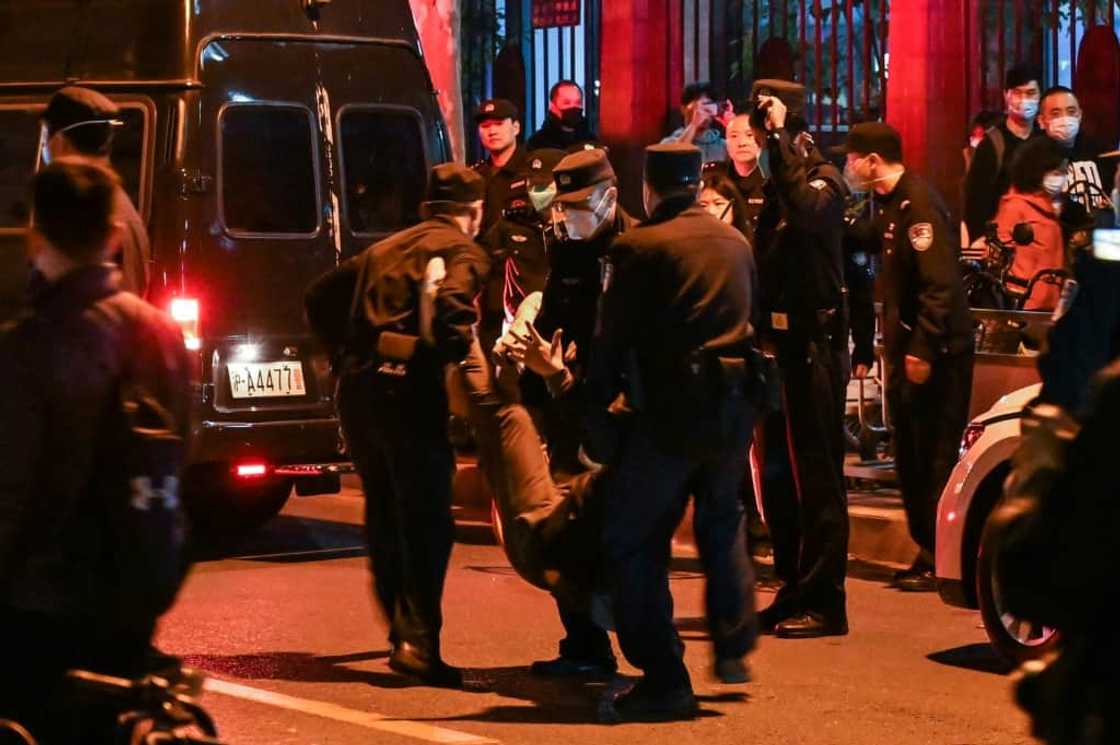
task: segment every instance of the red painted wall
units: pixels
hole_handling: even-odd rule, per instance
[[[641,183],[644,146],[660,141],[663,135],[667,112],[679,93],[680,81],[679,62],[680,4],[671,0],[604,1],[601,30],[602,86],[600,121],[601,138],[610,149],[611,160],[620,178],[623,204],[632,214],[641,215]],[[673,42],[674,10],[677,42]]]
[[[960,203],[960,187],[964,166],[961,150],[967,142],[967,127],[972,113],[969,109],[969,80],[977,75],[970,62],[978,59],[970,50],[970,19],[978,0],[896,0],[891,6],[887,95],[887,120],[902,134],[906,166],[924,176],[940,190],[950,207],[957,211]]]

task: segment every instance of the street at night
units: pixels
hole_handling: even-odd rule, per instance
[[[467,691],[451,691],[411,685],[387,668],[386,627],[372,604],[361,530],[362,496],[355,488],[336,495],[292,499],[283,513],[252,538],[197,563],[175,608],[163,619],[158,645],[210,675],[204,703],[215,717],[224,740],[245,745],[295,745],[370,742],[631,743],[638,737],[647,742],[723,744],[755,742],[785,745],[903,745],[922,743],[971,745],[1028,743],[1027,720],[1011,702],[1011,680],[989,647],[977,613],[948,607],[932,594],[903,594],[886,586],[891,568],[855,562],[849,583],[851,635],[834,639],[784,640],[766,636],[750,659],[754,682],[744,686],[721,686],[710,677],[710,648],[704,628],[699,567],[693,559],[677,558],[673,575],[676,617],[703,712],[694,722],[606,726],[595,723],[596,700],[603,686],[543,681],[528,674],[529,661],[553,656],[561,630],[551,598],[517,578],[484,527],[460,526],[444,598],[444,654],[450,662],[466,667]],[[761,590],[758,603],[766,605],[773,595]]]

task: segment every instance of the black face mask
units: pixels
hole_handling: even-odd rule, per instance
[[[569,108],[561,110],[559,120],[563,126],[573,129],[579,128],[583,123],[584,119],[584,115],[581,108]]]

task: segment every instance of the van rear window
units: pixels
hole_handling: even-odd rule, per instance
[[[389,233],[418,222],[420,205],[425,189],[428,170],[420,121],[415,112],[405,109],[351,107],[344,108],[340,115],[341,153],[345,183],[345,208],[350,231],[358,236]]]
[[[18,108],[2,108],[0,112],[0,228],[25,228],[29,223],[29,201],[28,186],[36,165],[39,136],[38,118],[40,109]]]
[[[303,107],[283,105],[235,105],[224,110],[221,116],[220,188],[222,217],[226,228],[232,233],[289,236],[307,236],[318,232],[320,211],[311,112]]]

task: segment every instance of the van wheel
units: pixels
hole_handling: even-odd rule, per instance
[[[504,536],[504,530],[499,509],[496,500],[492,498],[490,506],[490,519],[492,531],[498,546],[503,548],[505,547]]]
[[[976,564],[977,594],[979,608],[989,640],[1000,655],[1006,659],[1017,664],[1042,657],[1054,649],[1061,642],[1055,629],[1015,617],[1005,609],[996,574],[994,556],[998,549],[999,531],[983,530]]]
[[[188,467],[183,477],[182,490],[184,506],[190,520],[192,532],[199,539],[239,537],[254,531],[281,511],[292,491],[293,481],[285,478],[267,477],[259,481],[239,482],[233,478],[228,464],[197,464]]]

